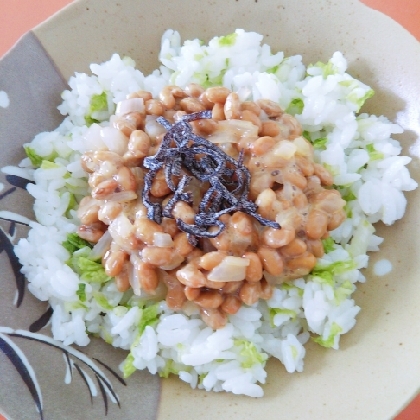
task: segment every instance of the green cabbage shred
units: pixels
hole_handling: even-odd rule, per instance
[[[79,278],[87,283],[105,283],[111,280],[111,277],[107,276],[101,262],[101,258],[95,259],[90,258],[92,245],[88,242],[81,238],[80,238],[78,234],[73,232],[68,234],[66,239],[62,245],[72,255],[66,264],[81,277]]]
[[[374,89],[368,88],[363,96],[360,96],[360,90],[361,86],[359,81],[355,79],[348,80],[344,80],[338,83],[342,86],[350,89],[350,91],[345,98],[357,106],[357,113],[363,105],[367,99],[371,98],[374,94]]]
[[[71,254],[72,254],[76,251],[86,247],[92,248],[91,244],[85,240],[79,237],[77,233],[69,233],[65,242],[62,243],[63,247]]]
[[[294,284],[285,282],[280,285],[280,287],[281,289],[286,290],[291,290],[295,289],[297,292],[299,296],[303,296],[303,289],[296,287]]]
[[[289,315],[293,321],[296,317],[296,311],[290,309],[282,308],[270,308],[269,312],[270,314],[270,322],[272,327],[275,328],[274,319],[274,317],[278,314]]]
[[[371,236],[375,231],[375,229],[372,224],[367,219],[363,219],[359,224],[354,232],[353,236],[350,242],[350,247],[349,245],[348,250],[353,257],[356,256],[365,254],[367,251],[367,249]]]
[[[334,295],[335,301],[338,305],[339,304],[349,297],[353,292],[355,288],[354,284],[347,280],[346,281],[342,283],[339,287],[334,290]]]
[[[307,140],[312,143],[311,136],[310,137],[310,132],[308,130],[304,130],[302,133],[302,136]]]
[[[292,115],[301,114],[302,114],[303,108],[304,108],[304,104],[303,100],[299,98],[294,98],[290,103],[287,109],[286,110],[287,113]]]
[[[347,202],[352,201],[357,199],[357,198],[353,192],[349,188],[348,191],[346,193],[342,194],[342,198]]]
[[[334,342],[335,338],[336,335],[341,333],[342,329],[337,323],[333,322],[330,329],[330,333],[327,339],[323,339],[322,336],[320,336],[313,338],[313,341],[320,345],[324,347],[330,348],[334,346]]]
[[[85,304],[80,301],[74,301],[72,302],[66,302],[64,303],[65,309],[66,311],[71,312],[78,309],[85,309],[87,308]]]
[[[327,237],[329,238],[323,239],[321,240],[323,247],[325,253],[326,253],[330,252],[334,250],[334,245],[335,245],[334,241],[331,237]]]
[[[42,160],[40,167],[42,169],[55,169],[60,168],[60,165],[54,162],[52,162],[48,160]]]
[[[107,96],[106,92],[102,92],[101,94],[94,94],[91,99],[88,113],[85,117],[85,121],[87,126],[89,126],[93,124],[94,123],[99,123],[101,122],[97,119],[92,117],[92,113],[96,112],[107,111],[108,109],[108,105]]]
[[[102,335],[101,335],[104,340],[106,343],[111,345],[113,344],[113,340],[112,336],[105,328],[101,327],[101,331]]]
[[[168,378],[170,374],[179,374],[179,373],[182,368],[181,368],[177,365],[175,361],[171,360],[167,360],[167,361],[162,371],[159,372],[159,376],[162,378]]]
[[[87,126],[89,127],[93,124],[95,123],[98,124],[101,122],[97,119],[93,118],[90,116],[85,116],[85,121]]]
[[[102,92],[102,93],[98,95],[98,94],[93,95],[91,99],[90,106],[91,112],[104,111],[108,110],[107,96],[106,92]]]
[[[308,69],[313,67],[317,67],[321,69],[323,78],[325,79],[330,75],[332,75],[336,73],[337,71],[337,69],[330,60],[326,63],[323,63],[319,61],[316,63],[314,64],[316,65],[310,64],[308,67]]]
[[[114,306],[110,304],[103,293],[99,292],[94,292],[93,295],[94,298],[98,304],[98,305],[107,310],[110,310],[114,308]]]
[[[236,41],[237,37],[237,33],[233,33],[228,35],[220,37],[219,40],[219,46],[222,47],[228,47],[234,45]]]
[[[86,283],[79,283],[78,289],[76,293],[76,294],[79,298],[79,301],[82,302],[86,302],[86,290],[85,292],[86,287]]]
[[[74,210],[76,207],[78,203],[76,199],[74,194],[70,193],[69,192],[70,197],[68,205],[66,211],[66,217],[69,218],[71,217],[70,210]]]
[[[157,323],[159,314],[158,313],[158,308],[159,304],[157,303],[155,304],[143,309],[142,316],[138,326],[138,328],[140,335],[143,334],[144,330],[145,330],[146,326],[153,326]]]
[[[137,369],[134,365],[134,357],[130,352],[124,361],[123,360],[122,366],[122,370],[124,378],[127,378],[133,374]]]
[[[131,346],[129,355],[127,356],[122,365],[122,369],[124,378],[128,378],[136,369],[133,364],[134,360],[134,356],[132,354],[133,349],[138,345],[142,335],[146,327],[150,326],[154,327],[158,321],[159,314],[158,309],[159,303],[150,306],[142,309],[141,317],[140,321],[138,325],[138,333]],[[163,376],[170,373],[179,373],[174,371],[175,367],[167,364],[164,369],[168,370],[163,372],[158,374],[166,378],[169,376]],[[114,309],[114,313],[118,308],[122,308],[123,307],[118,307]]]
[[[263,364],[267,360],[268,356],[264,353],[259,353],[254,343],[247,340],[239,339],[234,341],[234,345],[238,347],[242,347],[239,353],[239,360],[243,368],[250,368],[256,364]]]
[[[338,261],[333,263],[326,266],[321,265],[317,264],[311,274],[315,278],[313,279],[321,283],[327,283],[334,287],[334,276],[337,275],[343,274],[344,272],[352,270],[356,268],[356,265],[354,261],[348,260],[350,261]]]
[[[312,143],[315,149],[320,150],[325,150],[327,147],[327,143],[328,139],[326,137],[322,137],[317,139],[316,139],[312,141]]]
[[[98,283],[102,284],[107,282],[111,280],[112,278],[106,275],[105,270],[101,262],[101,258],[95,259],[90,258],[91,248],[87,246],[86,247],[76,250],[67,262],[67,263],[80,277],[84,281],[88,283]]]
[[[265,72],[269,74],[276,74],[280,66],[278,65],[267,69]]]
[[[203,373],[199,374],[199,384],[201,385],[208,374],[209,373]]]
[[[371,161],[380,160],[384,158],[384,154],[380,152],[375,149],[374,144],[371,143],[366,145],[365,148],[368,153],[370,160]]]
[[[24,145],[23,147],[27,156],[30,160],[32,164],[35,168],[38,168],[46,164],[43,162],[53,162],[54,160],[58,155],[57,153],[53,152],[51,155],[47,156],[41,156],[36,153],[35,150],[28,145]]]

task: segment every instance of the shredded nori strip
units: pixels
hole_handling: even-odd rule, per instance
[[[181,200],[192,206],[193,202],[192,192],[185,191],[193,176],[201,182],[208,182],[210,186],[201,201],[193,224],[189,224],[180,219],[176,219],[176,223],[179,229],[187,233],[190,243],[197,245],[197,238],[215,238],[225,229],[225,224],[218,219],[224,214],[239,211],[249,214],[253,217],[262,225],[278,229],[281,225],[258,214],[256,204],[248,199],[248,195],[251,176],[249,171],[243,164],[243,149],[237,160],[228,155],[216,145],[205,139],[193,133],[192,128],[189,123],[194,120],[212,117],[212,111],[203,111],[183,116],[178,122],[172,125],[163,117],[157,118],[157,122],[161,124],[167,131],[156,154],[144,159],[143,166],[149,170],[144,177],[143,202],[148,212],[148,218],[160,224],[163,220],[161,216],[174,219],[172,212],[176,203]],[[150,201],[150,189],[159,169],[163,169],[167,185],[174,192],[173,196],[163,208],[161,203]],[[181,177],[176,187],[173,181],[172,176]],[[212,226],[217,228],[209,231]],[[171,147],[174,142],[176,147]]]

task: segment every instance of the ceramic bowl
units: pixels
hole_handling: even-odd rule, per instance
[[[407,194],[408,204],[405,218],[391,227],[378,226],[378,234],[386,239],[380,253],[371,257],[372,263],[383,258],[391,260],[393,268],[390,274],[377,278],[369,268],[365,272],[368,281],[359,287],[355,295],[356,303],[362,308],[355,328],[342,339],[339,352],[309,344],[304,373],[287,374],[281,364],[272,360],[268,364],[268,378],[263,399],[257,399],[193,390],[177,379],[161,380],[146,373],[137,372],[123,384],[108,370],[117,371],[124,354],[95,339],[87,348],[64,351],[58,347],[27,339],[24,332],[35,328],[33,324],[46,310],[46,304],[38,301],[26,290],[23,297],[24,283],[11,245],[27,233],[26,220],[33,218],[31,201],[25,190],[25,183],[16,176],[1,174],[0,253],[1,276],[0,315],[2,348],[19,350],[30,363],[36,376],[42,395],[43,418],[50,419],[122,418],[129,419],[296,419],[351,420],[364,418],[383,420],[393,417],[414,395],[420,387],[420,323],[418,319],[420,303],[419,260],[416,254],[420,244],[420,228],[416,212],[420,199],[418,190]],[[158,66],[157,57],[162,33],[169,28],[178,29],[183,39],[200,38],[207,41],[213,36],[231,33],[238,27],[261,33],[274,50],[283,50],[286,55],[301,54],[305,63],[328,59],[337,50],[343,51],[348,61],[350,73],[372,87],[376,93],[363,110],[385,116],[403,126],[405,133],[397,137],[407,154],[420,135],[418,101],[420,94],[420,44],[396,22],[356,1],[295,0],[213,0],[209,1],[175,0],[168,2],[149,0],[116,2],[112,0],[81,0],[74,3],[23,37],[13,50],[0,62],[0,89],[7,92],[11,100],[10,107],[0,110],[0,166],[15,165],[25,156],[21,145],[31,140],[37,132],[55,129],[61,118],[56,108],[60,101],[60,92],[66,88],[65,81],[76,71],[87,72],[89,63],[107,60],[115,52],[133,57],[142,71],[147,73]],[[12,352],[0,352],[0,411],[12,420],[41,418],[34,403],[30,381],[24,382],[10,360]],[[91,398],[86,374],[97,382],[98,369],[108,378],[119,398],[119,405],[102,396],[107,385],[96,386],[99,396]],[[65,384],[66,368],[69,358],[79,367],[82,373],[75,367],[71,384]],[[419,161],[415,157],[409,168],[415,180],[420,180]],[[92,370],[82,362],[84,357],[90,358],[98,368]],[[16,222],[9,212],[18,213],[22,217]],[[48,336],[48,327],[39,333]]]

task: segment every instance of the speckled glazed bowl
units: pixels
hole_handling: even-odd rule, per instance
[[[416,214],[420,191],[407,194],[408,204],[405,218],[390,228],[379,226],[379,235],[386,238],[380,254],[372,256],[372,262],[385,257],[393,263],[393,270],[385,277],[375,277],[369,268],[365,273],[367,281],[355,294],[356,303],[362,308],[355,328],[342,339],[340,352],[309,345],[303,373],[287,374],[281,364],[270,360],[264,399],[256,399],[193,390],[177,379],[161,380],[146,373],[135,373],[123,385],[107,368],[116,371],[125,354],[96,340],[82,350],[109,379],[119,397],[119,404],[106,403],[101,395],[107,385],[97,387],[99,396],[91,399],[84,372],[97,382],[98,370],[90,371],[83,363],[84,355],[75,351],[67,354],[58,348],[24,338],[21,333],[1,335],[3,348],[13,349],[7,354],[0,351],[0,413],[13,420],[40,418],[31,395],[32,388],[24,383],[10,360],[12,350],[21,352],[34,369],[42,393],[43,419],[125,419],[295,419],[350,420],[359,419],[384,420],[394,417],[420,389],[420,323],[418,319],[420,312],[420,263],[415,254],[420,244],[420,228]],[[106,60],[115,52],[133,57],[145,74],[158,66],[157,55],[163,30],[170,28],[178,30],[184,39],[199,37],[205,40],[243,28],[261,33],[274,50],[282,50],[288,55],[302,53],[305,63],[328,59],[337,49],[344,53],[349,63],[349,72],[374,88],[376,94],[364,108],[368,112],[386,116],[400,124],[406,131],[397,138],[402,142],[406,154],[419,137],[420,59],[420,44],[396,22],[354,0],[332,2],[325,0],[228,0],[197,1],[191,0],[143,1],[79,0],[23,37],[16,46],[0,63],[0,90],[7,91],[11,102],[7,109],[0,108],[0,167],[17,164],[24,156],[22,144],[31,140],[37,132],[54,129],[61,121],[57,108],[68,78],[76,71],[87,71],[89,63]],[[0,325],[4,333],[7,328],[26,330],[46,309],[46,304],[37,301],[26,291],[19,307],[15,305],[16,291],[24,282],[10,244],[26,234],[25,218],[32,218],[31,201],[21,181],[15,177],[0,174],[3,189],[0,193],[0,285]],[[70,385],[65,384],[67,357],[83,371],[73,368],[74,377]],[[420,181],[419,160],[415,156],[410,167],[413,178]],[[8,211],[23,215],[20,223],[13,222]],[[49,335],[47,328],[40,333]]]

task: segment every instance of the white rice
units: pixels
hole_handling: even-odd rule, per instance
[[[406,167],[411,158],[399,155],[402,147],[391,136],[403,130],[386,118],[359,114],[360,107],[373,92],[370,88],[346,73],[347,62],[338,51],[328,62],[304,67],[301,56],[284,57],[283,53],[272,54],[268,45],[261,45],[262,35],[238,30],[230,36],[213,38],[206,46],[198,40],[181,42],[179,33],[169,30],[163,35],[160,56],[162,67],[145,77],[130,58],[121,58],[116,53],[105,64],[91,64],[92,75],[76,73],[69,81],[70,89],[62,94],[63,102],[59,109],[66,119],[55,131],[38,135],[26,148],[40,158],[42,166],[34,170],[25,159],[18,170],[7,170],[36,181],[27,187],[35,200],[34,209],[37,221],[32,223],[28,238],[20,241],[15,249],[29,282],[29,289],[40,300],[48,300],[53,309],[52,334],[66,344],[88,345],[90,334],[97,334],[113,345],[131,351],[120,367],[127,375],[138,369],[147,369],[164,377],[172,372],[195,388],[261,397],[266,378],[265,365],[269,356],[279,359],[289,373],[303,370],[306,343],[311,337],[321,345],[338,349],[341,335],[351,330],[360,309],[351,298],[357,283],[366,281],[360,270],[368,265],[367,251],[377,251],[382,239],[376,236],[372,224],[382,220],[387,226],[404,216],[406,201],[403,192],[417,188]],[[143,89],[157,95],[164,85],[175,84],[183,87],[192,81],[205,85],[223,85],[238,92],[242,100],[264,98],[276,101],[285,109],[295,105],[297,118],[315,146],[316,160],[326,166],[334,175],[334,182],[347,202],[347,220],[330,235],[334,241],[311,275],[277,287],[271,299],[239,310],[222,329],[214,331],[205,325],[194,307],[182,314],[169,310],[164,300],[151,305],[142,297],[130,297],[118,292],[114,282],[86,284],[86,302],[81,303],[76,293],[82,280],[65,264],[70,255],[62,245],[67,233],[76,231],[78,223],[73,204],[87,194],[86,175],[79,164],[79,158],[86,148],[86,137],[96,126],[86,127],[86,119],[97,120],[104,128],[117,103],[129,93]],[[93,95],[105,98],[102,110],[91,109]]]
[[[10,99],[8,95],[5,91],[0,91],[0,107],[5,108],[7,108],[10,104]]]
[[[385,259],[381,259],[374,264],[373,269],[373,273],[377,276],[384,276],[392,271],[392,264],[389,260]]]

